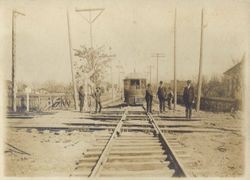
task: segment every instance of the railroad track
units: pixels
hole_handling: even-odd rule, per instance
[[[83,157],[76,163],[76,167],[71,176],[101,177],[110,176],[150,176],[179,177],[183,177],[188,176],[175,153],[169,145],[169,143],[162,132],[151,114],[146,114],[143,108],[138,106],[136,107],[126,107],[121,110],[116,112],[116,116],[120,114],[120,119],[117,123],[112,132],[106,131],[101,135],[96,138],[96,144],[85,152],[83,153]],[[108,115],[115,114],[113,112]]]

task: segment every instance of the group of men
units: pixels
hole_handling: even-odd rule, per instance
[[[161,114],[164,110],[165,112],[165,101],[167,101],[168,105],[168,107],[171,111],[171,106],[174,99],[175,98],[173,93],[170,87],[169,87],[167,92],[166,89],[163,85],[163,83],[161,80],[158,88],[157,93],[157,94],[159,101],[159,111]],[[188,80],[183,92],[183,98],[184,104],[186,108],[185,113],[187,119],[191,119],[192,113],[192,106],[194,103],[194,89],[192,85],[190,80]],[[148,84],[146,89],[146,93],[145,97],[147,106],[147,112],[148,112],[152,113],[152,109],[153,93],[151,86],[151,84]]]
[[[166,110],[165,109],[165,101],[167,101],[168,105],[168,107],[171,111],[171,106],[174,99],[175,98],[170,86],[167,91],[163,84],[161,80],[158,88],[157,93],[157,94],[159,101],[159,112],[161,113]],[[194,89],[192,85],[190,80],[188,80],[183,92],[183,101],[186,108],[185,113],[187,119],[191,119],[192,113],[192,106],[194,103]],[[146,89],[146,93],[145,97],[147,106],[147,112],[148,112],[152,113],[152,109],[153,93],[152,89],[151,84],[148,84]],[[100,87],[97,87],[93,95],[96,104],[95,113],[99,112],[100,113],[102,108],[101,101],[101,91]],[[79,91],[80,108],[80,112],[84,111],[83,110],[85,95],[83,88],[83,86],[80,86]]]
[[[93,96],[95,100],[96,106],[95,113],[99,112],[100,113],[102,108],[101,101],[101,88],[99,87],[97,87],[93,95]],[[84,101],[85,97],[85,93],[83,87],[84,86],[80,86],[79,90],[79,94],[80,108],[80,112],[83,112]]]
[[[159,111],[161,112],[165,111],[165,103],[167,100],[168,109],[172,110],[172,104],[174,97],[173,92],[170,86],[167,91],[165,87],[163,87],[163,83],[164,82],[160,81],[160,86],[158,88],[157,94],[159,101]],[[151,88],[151,84],[148,84],[146,90],[146,94],[145,98],[147,103],[147,112],[151,112],[152,114],[152,107],[153,93]]]

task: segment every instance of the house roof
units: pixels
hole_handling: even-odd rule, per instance
[[[229,76],[240,72],[242,69],[243,64],[244,60],[242,60],[242,61],[238,63],[223,73],[225,75],[229,75]]]

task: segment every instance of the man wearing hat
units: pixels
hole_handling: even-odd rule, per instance
[[[151,88],[151,84],[148,84],[147,86],[146,93],[145,97],[147,106],[147,112],[153,113],[152,112],[152,107],[153,93]]]
[[[163,86],[163,82],[161,80],[160,82],[160,86],[158,88],[157,95],[159,99],[159,109],[160,113],[162,113],[164,109],[165,103],[164,105],[165,97],[165,91]]]
[[[79,94],[80,108],[80,112],[84,111],[83,110],[84,103],[85,95],[84,91],[83,86],[80,86],[79,90]]]
[[[187,81],[187,85],[184,89],[183,96],[183,100],[186,108],[185,113],[186,111],[186,117],[187,119],[191,119],[192,113],[192,105],[194,102],[194,89],[192,85],[191,86],[191,81],[189,80]]]
[[[95,91],[94,95],[96,102],[96,107],[95,112],[97,113],[98,112],[100,113],[102,108],[101,101],[101,91],[100,87],[97,87],[96,89],[96,93]],[[98,110],[98,105],[99,107],[99,111]]]

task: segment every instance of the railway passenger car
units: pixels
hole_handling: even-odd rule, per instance
[[[145,100],[146,81],[146,80],[147,79],[140,74],[138,73],[130,73],[124,80],[124,92],[125,102],[129,105],[142,105]]]

